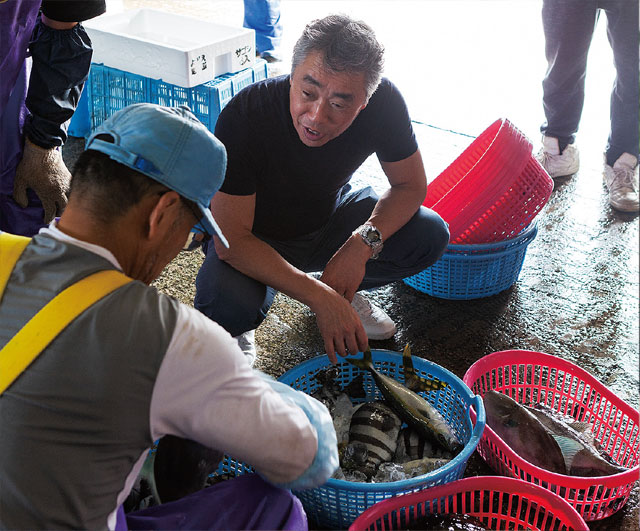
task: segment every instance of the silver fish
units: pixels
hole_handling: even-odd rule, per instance
[[[438,410],[422,397],[409,389],[394,379],[378,372],[373,365],[371,352],[368,348],[363,354],[363,358],[357,359],[346,357],[346,361],[357,367],[370,372],[378,388],[388,403],[400,417],[404,421],[415,429],[420,435],[429,439],[442,446],[456,455],[463,447],[459,440]]]
[[[442,458],[423,458],[403,463],[402,466],[404,471],[408,477],[415,477],[419,475],[427,474],[444,466],[450,462],[450,459]]]

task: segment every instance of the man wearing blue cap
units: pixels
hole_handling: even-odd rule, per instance
[[[209,318],[148,286],[182,248],[194,224],[209,237],[215,234],[223,246],[226,241],[209,211],[210,200],[222,182],[226,163],[225,147],[185,108],[169,108],[140,103],[116,113],[91,136],[73,172],[69,202],[59,221],[40,231],[33,239],[0,233],[0,508],[0,528],[181,529],[225,528],[306,529],[306,518],[298,500],[284,489],[304,489],[324,483],[337,467],[336,437],[328,411],[320,402],[252,370],[232,337]],[[126,516],[122,507],[155,440],[168,435],[183,438],[230,455],[255,467],[260,475],[247,475]]]

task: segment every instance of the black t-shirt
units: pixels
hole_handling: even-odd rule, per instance
[[[284,240],[313,232],[323,226],[335,211],[341,190],[359,166],[374,152],[381,161],[390,162],[403,160],[417,151],[417,144],[405,102],[396,87],[388,79],[383,79],[367,105],[344,133],[320,147],[307,147],[299,138],[293,124],[289,109],[289,75],[261,81],[249,86],[236,95],[222,111],[217,121],[215,133],[225,146],[228,154],[227,173],[220,191],[233,195],[256,195],[256,202],[253,232],[273,239]]]

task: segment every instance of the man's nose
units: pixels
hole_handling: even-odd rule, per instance
[[[311,107],[308,113],[309,117],[314,124],[320,124],[325,122],[327,118],[327,102],[321,99],[318,99],[311,104]]]

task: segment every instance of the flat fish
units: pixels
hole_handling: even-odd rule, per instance
[[[557,442],[541,422],[533,414],[507,395],[489,389],[483,396],[487,425],[517,454],[534,465],[559,474],[566,474],[566,466],[562,452]]]
[[[565,423],[557,419],[546,411],[536,408],[527,408],[545,427],[556,441],[562,452],[568,474],[572,476],[591,477],[596,477],[612,475],[626,471],[626,468],[611,463],[602,458],[592,446],[582,441],[579,432]]]

